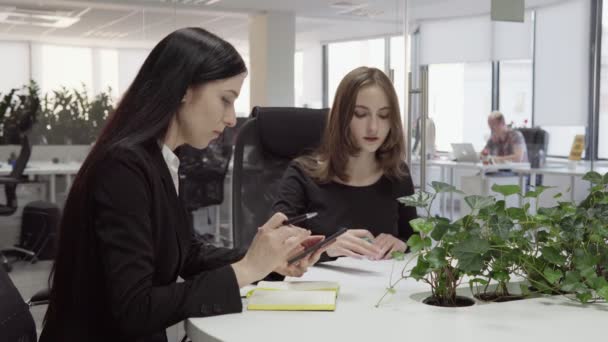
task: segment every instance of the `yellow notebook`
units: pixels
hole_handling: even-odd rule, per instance
[[[304,281],[300,282],[269,282],[263,281],[258,283],[257,288],[250,293],[248,301],[247,310],[254,310],[287,311],[334,311],[336,307],[336,300],[339,288],[339,284],[335,282],[308,282]]]

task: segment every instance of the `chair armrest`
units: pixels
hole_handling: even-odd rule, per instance
[[[7,176],[4,176],[0,177],[0,184],[17,184],[22,182],[19,179]]]
[[[27,304],[31,307],[31,306],[44,305],[48,304],[50,299],[50,289],[46,288],[37,292],[28,300]]]

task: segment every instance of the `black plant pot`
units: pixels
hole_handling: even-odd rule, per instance
[[[475,304],[474,300],[470,298],[462,296],[456,296],[455,301],[451,302],[440,298],[432,297],[428,297],[421,301],[425,304],[430,305],[442,307],[466,307],[471,306]]]

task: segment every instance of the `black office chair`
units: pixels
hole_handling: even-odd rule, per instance
[[[245,248],[249,246],[258,228],[269,219],[280,181],[285,170],[292,159],[304,153],[313,151],[320,143],[328,113],[327,109],[288,108],[272,107],[255,107],[252,111],[250,118],[242,127],[237,137],[234,154],[233,181],[232,199],[233,203],[233,214],[232,218],[234,247]]]
[[[4,186],[6,200],[6,204],[0,204],[0,216],[11,216],[17,211],[18,207],[16,192],[16,188],[19,183],[23,182],[23,175],[31,154],[31,146],[28,138],[24,135],[22,138],[21,149],[18,157],[9,176],[4,177],[0,177],[0,185]],[[32,251],[15,246],[5,248],[0,248],[0,260],[8,273],[11,269],[11,265],[6,257],[6,253],[20,253],[31,257],[34,263],[36,260],[36,254]]]
[[[526,144],[528,154],[528,158],[532,168],[538,168],[544,164],[544,160],[546,157],[547,147],[548,149],[549,136],[548,132],[539,127],[532,128],[521,128],[517,129],[522,133]]]
[[[4,341],[37,342],[37,336],[35,323],[28,306],[23,299],[15,286],[4,269],[0,268],[0,340]]]
[[[538,168],[544,165],[546,158],[549,139],[549,133],[538,126],[533,128],[520,128],[516,130],[521,132],[525,140],[529,161],[531,168]],[[536,175],[536,185],[542,185],[543,178],[542,175]],[[528,176],[525,183],[529,186],[530,180]]]
[[[175,152],[180,160],[179,174],[180,180],[180,197],[187,210],[191,212],[203,207],[215,206],[215,218],[209,210],[208,224],[214,223],[217,232],[220,224],[220,206],[224,201],[224,195],[225,181],[238,131],[247,118],[239,117],[235,126],[226,128],[221,136],[204,149],[197,149],[188,145],[182,145]],[[205,234],[199,237],[208,242],[219,242],[219,236]]]

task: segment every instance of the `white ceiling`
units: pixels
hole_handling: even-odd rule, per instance
[[[231,41],[244,53],[247,49],[249,15],[268,11],[294,12],[296,16],[296,40],[298,48],[321,41],[333,41],[400,33],[403,29],[404,0],[222,0],[212,5],[205,5],[207,0],[0,0],[0,39],[25,39],[67,43],[135,47],[152,45],[175,28],[189,26],[201,26]],[[410,20],[418,20],[489,13],[491,0],[410,0],[408,11]],[[44,26],[40,22],[31,25],[32,20],[47,22],[49,18],[41,18],[34,15],[48,13],[71,20],[78,18],[77,22],[65,28]],[[527,7],[536,7],[565,0],[526,0]],[[4,19],[12,23],[2,23],[2,12],[16,12],[20,17],[13,16]],[[343,6],[331,5],[339,1]]]

